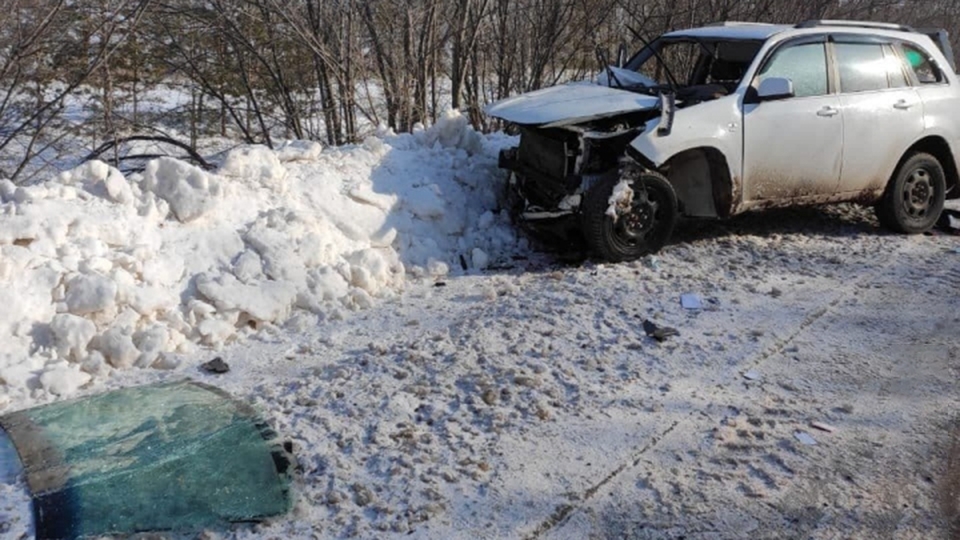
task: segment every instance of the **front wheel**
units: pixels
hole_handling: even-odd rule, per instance
[[[632,165],[621,171],[621,177],[605,177],[586,192],[582,208],[582,225],[585,239],[595,255],[612,262],[618,262],[634,260],[660,250],[670,238],[678,218],[678,205],[676,193],[666,178],[656,172],[641,170]]]
[[[893,231],[908,234],[920,234],[928,231],[936,224],[944,208],[946,185],[945,173],[940,163],[934,156],[924,153],[916,153],[911,156],[898,168],[883,197],[877,204],[876,211],[879,220],[884,227]]]

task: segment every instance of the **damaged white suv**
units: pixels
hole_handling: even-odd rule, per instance
[[[960,84],[945,30],[920,31],[900,25],[847,21],[810,21],[794,26],[731,22],[665,34],[649,43],[630,59],[606,68],[597,81],[565,84],[510,98],[486,107],[487,114],[520,127],[520,146],[502,152],[499,166],[510,171],[510,189],[516,197],[515,216],[535,230],[581,232],[595,255],[614,261],[631,260],[660,249],[668,240],[679,216],[722,218],[759,208],[852,201],[875,206],[881,224],[901,233],[924,233],[936,223],[946,198],[959,198],[957,159],[960,148]]]

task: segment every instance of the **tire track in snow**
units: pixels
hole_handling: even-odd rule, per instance
[[[548,533],[565,525],[575,513],[579,511],[602,490],[626,472],[639,466],[645,454],[657,447],[662,440],[682,426],[684,426],[700,415],[701,411],[695,409],[652,437],[648,443],[639,447],[630,460],[623,462],[601,480],[576,497],[571,497],[572,503],[558,506],[552,514],[539,524],[535,530],[524,538],[528,540],[538,540]],[[835,296],[809,312],[802,322],[785,337],[775,340],[772,344],[737,364],[736,371],[759,368],[766,360],[784,352],[796,338],[820,320],[859,289],[863,284],[874,280],[893,265],[905,249],[902,243],[891,252],[884,263],[867,270],[854,280],[846,280],[847,286],[841,286]],[[728,372],[724,377],[727,381],[713,381],[718,384],[725,384],[738,375]]]

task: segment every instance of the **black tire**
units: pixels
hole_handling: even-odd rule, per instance
[[[907,234],[920,234],[928,231],[935,226],[944,208],[946,185],[946,176],[940,163],[933,155],[917,152],[904,161],[891,180],[883,197],[874,208],[882,226],[892,231]]]
[[[614,218],[607,213],[611,206],[610,202],[614,189],[622,178],[614,176],[605,177],[586,192],[582,207],[582,226],[585,239],[594,255],[611,262],[630,261],[657,252],[666,244],[673,232],[678,218],[678,203],[676,193],[667,179],[658,173],[627,167],[620,175],[627,175],[634,195],[628,209]]]

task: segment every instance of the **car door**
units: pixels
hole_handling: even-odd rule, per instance
[[[843,147],[843,121],[839,98],[833,91],[833,81],[828,68],[826,36],[812,36],[784,43],[764,60],[753,83],[755,89],[764,79],[772,77],[786,78],[792,81],[795,95],[781,100],[758,103],[745,103],[743,109],[743,191],[746,207],[757,201],[778,201],[832,192],[839,182]]]
[[[844,127],[844,150],[839,193],[853,194],[884,189],[904,152],[920,137],[924,129],[924,115],[923,106],[917,91],[909,85],[906,67],[891,43],[867,37],[838,35],[834,37],[830,46],[838,71],[841,108]]]

